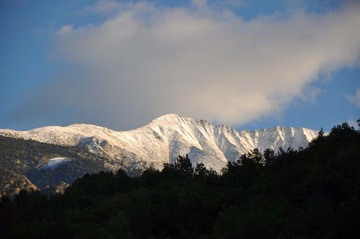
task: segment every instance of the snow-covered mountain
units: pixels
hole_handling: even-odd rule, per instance
[[[296,149],[307,146],[309,142],[317,136],[318,131],[302,128],[282,127],[278,126],[273,128],[251,131],[238,131],[233,128],[222,125],[215,126],[204,120],[200,120],[179,116],[175,114],[168,114],[155,119],[145,126],[129,131],[116,131],[103,127],[85,124],[75,124],[64,127],[56,126],[49,126],[26,131],[18,131],[7,129],[0,130],[0,135],[16,138],[30,139],[51,144],[83,147],[96,154],[105,155],[109,160],[105,165],[108,169],[116,170],[126,161],[132,162],[132,166],[137,162],[159,168],[166,162],[174,162],[178,155],[188,154],[194,163],[204,163],[206,167],[219,171],[226,165],[227,161],[233,161],[237,159],[243,154],[257,148],[262,151],[268,148],[277,150],[281,147],[285,149],[290,148]]]

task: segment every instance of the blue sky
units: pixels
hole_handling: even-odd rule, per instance
[[[334,125],[346,121],[353,122],[360,117],[360,34],[358,30],[360,5],[354,1],[287,1],[235,1],[131,1],[39,1],[13,0],[0,2],[0,66],[0,128],[11,128],[21,130],[48,125],[66,125],[74,123],[87,123],[101,125],[118,130],[126,130],[145,124],[155,117],[168,113],[174,113],[230,125],[239,129],[254,129],[280,125],[329,130]]]

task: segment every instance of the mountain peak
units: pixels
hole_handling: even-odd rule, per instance
[[[241,155],[257,148],[261,151],[270,148],[275,150],[291,148],[296,149],[307,146],[310,141],[317,136],[317,131],[307,129],[276,126],[272,128],[252,131],[238,131],[231,127],[223,125],[214,126],[210,122],[172,114],[166,114],[151,121],[148,125],[129,131],[116,131],[99,126],[86,124],[73,124],[66,127],[53,126],[24,131],[0,130],[0,135],[17,138],[30,139],[51,144],[84,147],[94,153],[98,153],[111,159],[107,165],[112,170],[118,169],[122,163],[135,164],[139,162],[145,162],[149,165],[160,168],[165,163],[175,161],[178,155],[188,154],[194,163],[203,163],[207,167],[219,171],[225,166],[227,161],[237,160]]]
[[[166,114],[156,118],[151,121],[150,124],[156,123],[171,122],[178,122],[181,118],[185,118],[186,117],[182,117],[174,113],[169,113],[171,114]]]

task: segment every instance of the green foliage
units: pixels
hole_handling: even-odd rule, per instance
[[[306,149],[279,151],[265,150],[262,155],[257,149],[245,155],[237,162],[230,162],[220,175],[213,171],[205,168],[203,164],[197,164],[194,169],[188,156],[179,156],[175,164],[166,164],[161,172],[152,168],[146,170],[139,178],[130,177],[121,169],[116,174],[105,172],[84,175],[81,179],[77,179],[66,191],[64,195],[55,195],[47,197],[37,192],[20,191],[12,202],[9,197],[2,197],[0,204],[0,238],[357,238],[360,232],[360,133],[346,124],[342,124],[333,128],[328,137],[321,133]]]

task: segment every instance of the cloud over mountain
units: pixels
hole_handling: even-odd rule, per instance
[[[196,1],[192,6],[182,7],[161,7],[147,3],[117,4],[97,5],[99,12],[113,10],[104,21],[93,25],[76,26],[64,25],[54,36],[56,50],[54,54],[67,64],[71,64],[74,70],[57,77],[40,91],[34,93],[30,98],[28,108],[35,102],[44,102],[38,108],[37,112],[45,112],[54,107],[68,113],[70,108],[76,118],[84,122],[89,118],[101,121],[105,114],[107,119],[106,124],[117,129],[126,129],[144,124],[156,116],[171,112],[193,117],[210,119],[233,125],[240,125],[259,118],[279,114],[292,100],[315,96],[306,92],[310,83],[316,80],[320,74],[326,74],[340,68],[353,65],[358,61],[360,50],[360,33],[358,29],[360,22],[359,5],[354,3],[345,5],[337,10],[319,14],[299,10],[270,16],[259,16],[250,20],[245,20],[230,10],[224,9],[218,10],[206,4],[206,1]]]

